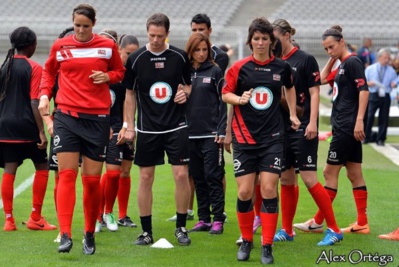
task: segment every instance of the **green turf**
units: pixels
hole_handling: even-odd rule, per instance
[[[29,231],[20,222],[29,218],[31,203],[31,188],[16,198],[14,202],[14,214],[18,224],[18,232],[0,232],[0,266],[250,266],[260,264],[260,231],[255,236],[255,247],[248,263],[240,263],[236,261],[237,246],[235,242],[239,235],[235,213],[236,195],[236,186],[232,170],[231,155],[226,154],[226,168],[227,184],[226,207],[229,222],[225,224],[225,232],[218,236],[212,236],[205,233],[191,233],[192,245],[188,247],[179,247],[174,236],[174,223],[165,220],[174,214],[173,180],[171,176],[171,169],[169,165],[157,167],[154,189],[153,228],[155,240],[164,237],[176,247],[172,249],[158,249],[134,246],[132,243],[140,232],[140,228],[119,228],[118,232],[112,233],[105,230],[96,235],[97,252],[94,256],[86,256],[82,254],[83,217],[81,180],[77,182],[77,200],[73,223],[73,234],[74,246],[70,254],[57,254],[57,245],[53,241],[58,231],[41,232]],[[322,239],[323,235],[297,232],[294,242],[274,244],[274,253],[276,266],[317,266],[316,261],[323,252],[344,256],[347,261],[350,253],[357,250],[366,255],[392,255],[395,261],[386,266],[399,266],[399,242],[379,240],[378,234],[389,232],[399,226],[397,203],[399,202],[399,195],[396,188],[399,168],[383,156],[374,151],[370,146],[364,146],[364,174],[369,192],[368,213],[371,230],[371,235],[344,235],[344,241],[331,247],[319,248],[316,244]],[[334,204],[338,224],[343,227],[356,220],[356,210],[349,182],[343,168],[340,178],[338,194]],[[316,207],[302,182],[300,182],[300,197],[295,222],[301,222],[310,218],[316,212]],[[43,213],[49,222],[56,223],[52,192],[54,182],[53,175],[51,173]],[[136,200],[136,193],[138,170],[135,165],[132,170],[132,191],[130,200],[129,213],[134,222],[139,223]],[[33,173],[33,166],[27,160],[19,170],[15,184],[17,186]],[[319,155],[319,179],[323,182],[322,169],[325,164],[328,146],[328,142],[320,142]],[[377,262],[371,263],[360,262],[357,266],[379,266]],[[349,262],[329,264],[333,266],[353,266]],[[187,228],[193,227],[195,221],[188,221]],[[5,221],[3,215],[0,220],[0,226]],[[354,252],[353,258],[357,260],[358,253]],[[328,266],[324,260],[319,265]]]

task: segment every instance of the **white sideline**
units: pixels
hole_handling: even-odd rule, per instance
[[[32,176],[28,178],[21,184],[16,188],[14,190],[14,199],[20,194],[26,190],[29,187],[33,184],[34,177],[34,173]],[[1,198],[0,201],[0,211],[3,207],[3,203]]]

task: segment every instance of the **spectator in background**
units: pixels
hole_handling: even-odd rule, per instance
[[[384,48],[379,50],[377,56],[378,58],[378,62],[371,65],[366,68],[365,73],[370,94],[368,104],[368,114],[366,128],[366,138],[364,143],[372,142],[372,128],[376,111],[379,110],[378,127],[376,142],[378,146],[384,146],[386,138],[389,119],[389,115],[391,100],[390,94],[393,88],[396,87],[397,76],[393,67],[389,65],[391,59],[389,49]]]
[[[224,44],[223,44],[218,47],[225,52],[229,57],[230,60],[231,58],[234,54],[234,50],[230,44],[228,43]]]
[[[372,39],[368,37],[365,37],[363,40],[363,44],[361,48],[358,50],[357,55],[360,59],[365,67],[370,66],[368,65],[372,64],[371,51],[372,43]]]

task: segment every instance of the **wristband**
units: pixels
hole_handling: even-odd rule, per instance
[[[241,101],[242,97],[239,97],[238,104],[239,105],[241,105]]]
[[[46,98],[48,100],[49,99],[47,95],[42,95],[41,97],[40,95],[40,100]]]
[[[128,126],[128,123],[127,122],[123,122],[122,128],[126,128],[127,130]]]

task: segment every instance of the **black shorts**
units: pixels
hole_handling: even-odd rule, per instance
[[[58,161],[56,153],[54,153],[54,141],[53,137],[51,137],[50,146],[48,162],[49,164],[49,170],[56,171],[58,171]]]
[[[327,160],[327,164],[334,165],[345,165],[347,162],[362,163],[362,146],[361,142],[356,140],[354,137],[343,132],[338,130],[338,131],[333,129],[332,142],[331,140],[330,147],[328,153]]]
[[[265,172],[275,173],[279,175],[281,174],[281,162],[283,155],[283,143],[278,142],[266,147],[259,148],[255,147],[252,149],[241,149],[240,145],[234,144],[233,142],[233,157],[234,171],[235,177],[237,177],[252,173]]]
[[[121,146],[123,146],[123,160],[132,161],[134,160],[134,147],[130,148],[128,144],[126,143],[125,143]]]
[[[17,162],[18,166],[22,164],[25,159],[31,159],[33,163],[45,163],[48,161],[47,157],[47,153],[46,149],[39,149],[37,145],[40,141],[38,140],[34,142],[24,143],[0,143],[0,168],[4,168],[5,163],[12,163]]]
[[[106,157],[106,151],[109,140],[110,126],[109,119],[99,120],[93,120],[85,118],[79,118],[70,116],[60,112],[56,112],[54,116],[54,153],[67,152],[79,152],[83,155],[95,161],[105,161]]]
[[[301,171],[317,171],[318,147],[319,142],[318,137],[308,140],[303,136],[300,137],[287,134],[285,140],[285,147],[283,165],[283,171],[287,170],[293,167]]]
[[[122,164],[123,154],[123,146],[121,145],[116,145],[118,137],[118,136],[117,132],[116,134],[114,133],[111,139],[108,144],[107,150],[106,163],[112,165],[116,165],[120,166]]]
[[[189,163],[190,148],[188,134],[188,128],[186,127],[175,131],[161,134],[152,134],[137,132],[136,151],[134,162],[137,166],[145,167],[165,164],[164,163],[164,152],[166,152],[168,159],[168,163],[172,165],[185,165]]]

